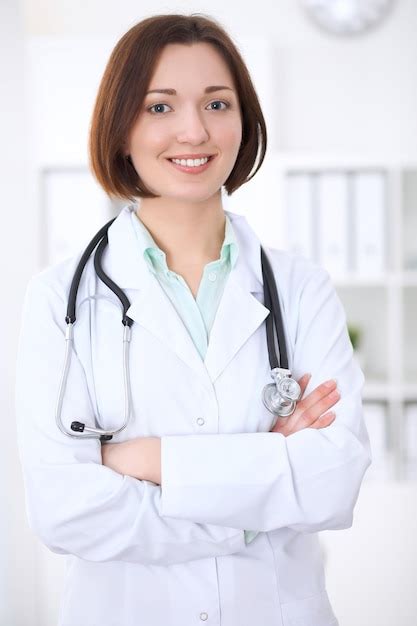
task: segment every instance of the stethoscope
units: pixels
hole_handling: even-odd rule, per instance
[[[101,263],[103,252],[108,242],[108,229],[116,218],[113,218],[100,229],[90,242],[81,257],[74,274],[70,289],[65,321],[67,325],[65,337],[66,346],[64,363],[56,408],[56,422],[59,429],[65,434],[74,438],[98,438],[102,441],[107,441],[127,427],[131,416],[131,396],[129,358],[129,350],[133,321],[126,313],[130,306],[130,302],[124,292],[110,278],[103,270]],[[123,359],[125,414],[123,425],[115,430],[106,430],[90,427],[79,421],[72,421],[71,426],[72,433],[64,427],[61,417],[62,405],[69,371],[73,342],[73,326],[76,320],[75,310],[78,288],[84,268],[92,252],[97,245],[94,257],[94,268],[99,278],[119,299],[123,308],[122,324],[124,325],[123,340]],[[288,417],[295,411],[296,403],[301,397],[301,389],[297,381],[291,377],[291,372],[288,368],[287,351],[281,312],[275,279],[268,258],[261,246],[261,258],[264,289],[264,304],[271,312],[266,319],[266,330],[269,360],[271,368],[271,376],[274,382],[266,385],[262,392],[262,399],[266,408],[277,417]],[[276,354],[274,338],[274,324],[276,329],[280,358],[280,363]],[[73,433],[91,433],[81,435]]]

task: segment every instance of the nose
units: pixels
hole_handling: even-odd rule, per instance
[[[188,143],[197,145],[204,142],[207,142],[209,135],[206,125],[201,113],[194,108],[191,108],[186,110],[181,118],[180,126],[181,130],[177,133],[177,139],[179,143]]]

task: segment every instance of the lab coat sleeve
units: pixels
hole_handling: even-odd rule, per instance
[[[315,264],[299,287],[293,315],[299,314],[294,330],[293,378],[299,379],[306,371],[312,374],[305,396],[329,378],[337,378],[341,398],[332,408],[337,416],[331,425],[324,429],[305,428],[288,436],[273,432],[164,436],[161,442],[161,458],[162,516],[267,532],[286,527],[305,533],[348,528],[352,525],[354,509],[364,474],[371,463],[371,453],[368,434],[363,420],[362,395],[364,376],[354,356],[347,329],[345,312],[327,271]]]
[[[30,528],[51,551],[60,554],[71,554],[86,560],[99,562],[116,560],[145,564],[168,565],[209,557],[229,555],[245,548],[244,530],[185,520],[167,519],[160,516],[161,489],[159,485],[120,474],[102,464],[101,443],[96,439],[76,440],[62,433],[55,423],[55,408],[65,351],[66,304],[63,297],[42,278],[42,272],[31,279],[26,290],[18,348],[15,395],[19,455],[23,472],[27,514]],[[84,369],[74,350],[63,406],[63,420],[68,429],[71,417],[94,425],[95,421]]]

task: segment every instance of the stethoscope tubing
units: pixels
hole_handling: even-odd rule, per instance
[[[67,324],[65,339],[66,345],[63,369],[61,378],[56,406],[55,417],[56,423],[61,432],[75,439],[82,439],[98,438],[102,441],[107,441],[126,428],[132,416],[131,384],[130,380],[129,353],[131,334],[131,327],[134,321],[126,315],[131,303],[126,295],[120,288],[104,271],[102,265],[102,257],[104,250],[108,243],[108,229],[116,218],[111,218],[96,234],[89,243],[82,255],[76,268],[70,288],[65,320]],[[79,285],[84,268],[94,249],[96,248],[94,255],[94,268],[99,278],[119,299],[123,308],[122,322],[124,326],[123,341],[124,404],[125,408],[124,420],[122,426],[115,430],[104,430],[86,426],[83,422],[73,421],[70,426],[74,432],[67,431],[62,422],[62,407],[71,359],[71,355],[73,348],[73,326],[76,321],[76,302]],[[271,312],[266,319],[266,328],[268,355],[272,374],[278,370],[288,371],[288,358],[280,304],[276,285],[272,269],[268,258],[261,245],[261,259],[264,287],[264,297],[265,305]],[[279,360],[275,348],[274,326],[278,338]]]
[[[275,368],[283,368],[288,369],[288,360],[285,336],[284,335],[282,315],[278,295],[276,284],[271,266],[268,258],[263,248],[261,246],[261,257],[264,287],[264,292],[265,306],[273,313],[266,318],[266,327],[268,351],[271,370]],[[274,325],[278,340],[280,363],[278,360],[275,348]]]
[[[131,329],[129,325],[124,325],[123,336],[123,364],[124,386],[124,405],[125,409],[124,420],[122,426],[116,430],[105,430],[92,427],[87,427],[83,422],[73,421],[71,425],[74,432],[71,432],[64,427],[61,416],[62,412],[62,405],[67,383],[73,345],[73,323],[68,323],[65,337],[66,345],[63,369],[59,388],[55,414],[55,420],[58,427],[63,433],[73,438],[78,439],[96,438],[100,434],[100,441],[106,441],[111,440],[113,436],[124,430],[127,426],[131,418],[132,411],[131,388],[129,361],[130,344],[131,336]],[[87,434],[80,435],[75,432],[81,432]]]

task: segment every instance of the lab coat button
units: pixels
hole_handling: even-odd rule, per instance
[[[200,619],[204,621],[206,621],[208,618],[208,614],[206,612],[202,612],[201,614],[200,612]]]
[[[216,280],[217,276],[218,275],[214,272],[211,272],[208,276],[209,280],[213,282],[214,281]]]
[[[203,425],[205,422],[206,421],[202,418],[200,416],[197,420],[197,422],[199,425]]]

